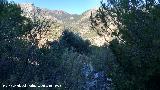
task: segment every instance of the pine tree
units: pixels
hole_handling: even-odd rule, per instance
[[[160,32],[159,27],[160,29],[160,8],[159,4],[160,3],[155,0],[107,0],[107,4],[102,2],[102,6],[101,7],[98,11],[96,17],[92,17],[92,24],[94,28],[97,23],[98,20],[102,24],[104,29],[100,29],[103,31],[109,28],[108,25],[109,25],[107,19],[111,19],[107,17],[110,16],[113,22],[114,20],[114,25],[117,26],[117,29],[112,31],[115,31],[111,34],[115,36],[117,38],[110,42],[110,46],[109,46],[112,50],[116,58],[115,62],[114,60],[114,65],[112,65],[112,70],[109,74],[111,77],[113,81],[113,86],[115,89],[122,90],[127,90],[125,89],[134,90],[157,90],[160,88],[158,82],[160,79],[160,56],[159,52],[160,52],[159,46]]]

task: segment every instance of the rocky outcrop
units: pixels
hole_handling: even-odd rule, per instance
[[[20,4],[21,7],[24,13],[22,14],[29,18],[34,19],[36,17],[38,17],[40,19],[45,19],[43,18],[59,23],[61,28],[62,29],[69,28],[73,29],[70,31],[72,31],[79,34],[82,38],[86,40],[86,39],[90,40],[91,44],[93,45],[100,46],[104,45],[106,41],[104,40],[107,38],[108,41],[112,40],[112,37],[106,36],[107,37],[106,38],[98,36],[99,35],[94,34],[94,35],[92,34],[96,32],[91,28],[91,24],[90,19],[91,13],[95,14],[97,10],[97,8],[93,9],[91,9],[85,12],[80,15],[74,14],[70,14],[64,11],[60,10],[50,10],[42,8],[37,7],[32,4],[28,3],[29,4]],[[47,35],[43,37],[46,37],[39,41],[45,43],[45,42],[48,38],[49,40],[54,37],[51,37],[49,38],[47,37],[51,35]],[[110,27],[116,28],[112,25]],[[54,30],[50,30],[53,31],[54,33]],[[58,30],[61,31],[63,30]],[[52,33],[51,31],[50,33]]]
[[[82,87],[86,90],[112,90],[110,89],[111,85],[110,87],[112,80],[111,79],[106,77],[103,71],[99,72],[96,71],[91,64],[91,63],[87,64],[84,64],[83,69],[82,67],[82,72],[85,78],[84,87]]]

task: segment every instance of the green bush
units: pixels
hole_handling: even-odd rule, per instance
[[[85,42],[80,36],[79,36],[75,34],[74,33],[67,30],[66,29],[63,33],[61,38],[60,39],[60,43],[66,47],[71,48],[73,48],[76,52],[83,53],[88,53],[89,52],[89,48],[90,42],[86,40]]]
[[[156,90],[160,89],[158,81],[160,80],[160,62],[159,64],[160,56],[159,42],[160,36],[160,28],[160,19],[159,15],[160,13],[160,9],[159,2],[156,0],[107,0],[107,3],[102,3],[101,7],[98,11],[96,16],[92,20],[93,26],[97,24],[96,20],[99,20],[103,26],[101,27],[106,28],[101,30],[102,31],[106,32],[105,30],[109,29],[113,29],[108,27],[110,24],[108,23],[110,18],[115,23],[113,24],[117,26],[117,32],[111,33],[117,38],[110,42],[110,47],[116,58],[113,62],[114,64],[115,65],[111,64],[112,71],[109,72],[111,77],[113,81],[113,87],[117,90]]]

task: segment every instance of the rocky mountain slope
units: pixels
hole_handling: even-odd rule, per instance
[[[91,12],[94,13],[96,13],[96,7],[95,9],[91,9],[86,11],[80,15],[74,14],[70,14],[64,11],[60,10],[49,10],[44,8],[40,8],[33,5],[33,4],[28,3],[26,4],[20,4],[21,7],[25,16],[26,16],[33,19],[36,17],[40,18],[41,19],[45,19],[43,18],[56,22],[59,26],[58,30],[56,27],[56,31],[59,33],[60,33],[65,29],[69,29],[75,33],[80,35],[80,36],[86,40],[86,39],[90,40],[91,44],[93,44],[99,46],[103,45],[105,42],[105,40],[101,37],[96,34],[97,33],[93,31],[90,26],[91,26],[89,18],[90,18],[91,14]],[[52,33],[55,30],[51,30]],[[47,39],[53,38],[54,37],[51,37]],[[43,42],[44,43],[45,43],[44,39]],[[45,34],[45,35],[49,36],[46,34]],[[59,36],[61,35],[56,35]],[[53,34],[52,36],[54,36]]]

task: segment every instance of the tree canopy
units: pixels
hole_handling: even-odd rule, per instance
[[[115,63],[112,67],[112,71],[108,72],[113,81],[113,86],[115,89],[122,90],[126,89],[133,90],[157,90],[160,88],[158,82],[160,79],[160,52],[159,46],[160,42],[159,43],[160,35],[160,6],[158,1],[156,0],[107,0],[107,4],[102,2],[100,9],[97,12],[96,16],[95,17],[91,17],[93,27],[97,27],[97,23],[99,22],[103,24],[101,27],[105,29],[100,29],[101,31],[106,32],[105,30],[107,29],[111,29],[113,31],[112,35],[116,37],[113,41],[111,41],[109,46],[112,50],[116,58],[114,62]],[[113,22],[115,23],[111,23],[118,27],[115,29],[113,29],[109,27],[111,20]]]

